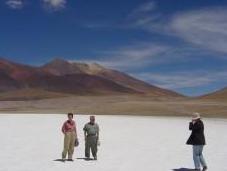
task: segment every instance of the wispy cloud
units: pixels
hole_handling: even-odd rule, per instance
[[[203,71],[199,70],[201,71],[182,71],[166,73],[142,73],[134,74],[136,77],[141,78],[151,83],[161,87],[171,89],[188,88],[192,88],[202,86],[204,86],[224,79],[225,80],[227,76],[227,71]]]
[[[140,26],[148,22],[155,20],[159,17],[155,11],[156,7],[156,3],[153,1],[152,1],[140,5],[139,7],[133,10],[127,15],[126,20],[124,17],[117,21],[90,21],[83,24],[81,25],[83,26],[90,29],[123,29],[135,27]],[[150,14],[152,14],[152,18],[151,16]],[[147,17],[148,16],[150,17]]]
[[[200,50],[214,51],[227,54],[227,7],[220,7],[206,8],[195,10],[191,10],[175,13],[168,15],[164,15],[158,12],[153,8],[145,12],[139,8],[129,14],[129,16],[134,16],[128,19],[128,27],[139,29],[154,33],[155,32],[160,34],[165,35],[171,36],[185,41],[186,42],[198,47],[202,49]],[[158,6],[156,4],[155,9],[158,9]]]
[[[158,65],[168,64],[173,65],[177,64],[178,66],[182,63],[197,61],[197,56],[203,56],[210,55],[205,52],[201,52],[200,49],[192,47],[178,46],[153,42],[155,43],[147,42],[137,42],[133,44],[119,48],[113,48],[110,50],[95,52],[97,57],[96,59],[92,59],[86,58],[87,59],[80,62],[86,62],[90,63],[95,62],[105,66],[111,68],[123,71],[129,72],[152,66],[157,68]]]
[[[85,61],[88,62],[96,62],[107,67],[123,70],[125,71],[151,65],[154,63],[162,62],[163,59],[159,57],[170,51],[170,47],[162,45],[147,43],[139,43],[137,44],[115,49],[113,50],[108,50],[100,52],[99,53],[99,59]]]
[[[198,65],[197,60],[209,58],[217,58],[214,60],[226,60],[227,46],[227,7],[222,7],[206,8],[195,10],[191,10],[183,11],[166,15],[159,12],[158,5],[152,1],[141,5],[129,13],[123,26],[118,26],[118,29],[138,29],[143,30],[152,35],[157,33],[165,38],[167,37],[167,41],[150,41],[143,43],[139,42],[135,45],[131,45],[113,50],[102,52],[100,59],[94,60],[97,62],[108,67],[118,69],[132,73],[138,71],[142,68],[156,66],[168,63],[180,66],[182,61],[186,66],[186,62],[190,61],[190,65],[195,64],[192,71],[182,71],[182,69],[178,69],[174,72],[158,72],[158,68],[155,73],[138,73],[133,75],[143,80],[164,88],[179,90],[179,89],[192,88],[214,85],[222,79],[222,85],[226,83],[227,71],[215,71],[216,67],[210,68],[206,71],[200,70],[195,70]],[[172,40],[176,41],[175,43],[171,42]]]
[[[155,11],[156,7],[156,3],[153,1],[149,2],[148,2],[141,5],[137,8],[132,11],[129,15],[128,17],[138,17],[138,16],[143,14],[147,14],[151,12]]]
[[[127,17],[126,18],[125,26],[123,27],[130,28],[142,29],[146,31],[152,32],[156,31],[157,32],[162,32],[165,24],[164,24],[166,19],[166,21],[169,20],[165,17],[159,12],[158,11],[158,7],[154,1],[153,1],[142,4],[129,13]]]
[[[44,4],[44,7],[49,10],[54,11],[56,11],[64,9],[66,6],[67,1],[65,0],[42,0]]]
[[[64,9],[66,6],[67,0],[42,0],[43,6],[46,9],[50,11],[56,11]],[[21,9],[23,8],[25,4],[24,0],[5,0],[6,5],[10,8],[13,9]]]
[[[171,21],[169,24],[170,30],[175,33],[174,34],[180,38],[184,39],[185,41],[190,42],[203,48],[223,53],[227,53],[227,8],[213,8],[211,9],[205,9],[186,12],[180,13],[173,16]]]
[[[208,52],[212,53],[216,53],[216,57],[227,58],[226,53],[227,55],[227,7],[217,7],[197,9],[190,10],[178,12],[174,12],[166,14],[160,12],[158,4],[153,1],[142,4],[130,12],[128,14],[124,20],[120,19],[119,23],[105,23],[104,21],[99,23],[87,24],[87,28],[99,28],[132,29],[136,29],[143,30],[149,33],[157,34],[170,37],[175,40],[179,40],[185,43],[185,46],[189,47],[193,47],[200,48],[200,51]]]
[[[22,9],[24,6],[24,2],[21,0],[6,0],[6,6],[7,4],[9,8],[14,9]]]

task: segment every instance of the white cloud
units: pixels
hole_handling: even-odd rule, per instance
[[[162,32],[164,24],[162,14],[158,12],[158,6],[154,3],[156,2],[150,1],[152,2],[148,2],[141,5],[131,12],[129,14],[126,19],[126,28],[133,28],[142,29],[151,32],[157,31],[158,32]]]
[[[65,8],[67,1],[65,0],[43,0],[44,6],[46,9],[55,11],[60,10]]]
[[[173,31],[175,35],[183,39],[188,42],[192,43],[201,47],[207,49],[223,53],[227,53],[227,8],[214,8],[212,9],[205,9],[186,12],[180,13],[173,16],[172,20],[169,25],[171,30],[172,31]]]
[[[117,22],[111,21],[90,21],[82,25],[87,28],[94,29],[92,28],[99,29],[105,28],[112,29],[122,29],[135,27],[140,26],[147,23],[157,19],[158,17],[159,19],[159,14],[158,16],[156,12],[155,14],[156,7],[156,3],[153,1],[142,4],[138,7],[130,12],[127,17],[126,21],[123,19]]]
[[[105,51],[100,53],[102,57],[98,59],[90,61],[85,61],[88,62],[96,62],[107,67],[118,69],[126,71],[132,69],[138,68],[151,65],[154,63],[162,62],[166,62],[164,59],[159,57],[168,53],[166,52],[171,50],[171,48],[167,46],[155,44],[147,43],[138,43],[138,44],[116,49],[114,50],[109,51]]]
[[[198,48],[179,46],[171,45],[167,45],[159,43],[142,42],[138,42],[135,44],[129,45],[124,47],[107,50],[99,52],[96,52],[96,56],[99,56],[95,59],[88,60],[84,60],[81,62],[96,62],[107,67],[119,70],[128,72],[146,67],[150,66],[149,67],[166,64],[178,64],[187,62],[198,61],[197,56],[200,55],[204,56],[209,55],[205,52],[201,52]]]
[[[119,57],[120,58],[126,58],[132,60],[141,60],[151,58],[157,55],[160,55],[167,50],[168,50],[168,47],[166,46],[154,44],[148,43],[149,44],[143,43],[142,44],[127,46],[129,47],[124,47],[111,52],[110,51],[107,53],[111,53],[111,54]]]
[[[114,24],[102,23],[90,25],[88,28],[103,28],[132,29],[141,29],[148,32],[157,34],[173,38],[176,40],[180,40],[185,46],[190,47],[197,48],[206,53],[215,54],[216,58],[221,58],[226,59],[227,49],[227,7],[222,7],[204,8],[196,10],[189,10],[176,13],[169,14],[167,15],[163,13],[159,12],[158,5],[154,1],[150,1],[139,6],[135,9],[131,11],[128,15],[125,20],[120,22],[122,24]]]
[[[130,13],[129,17],[138,17],[136,16],[141,15],[149,13],[155,11],[156,7],[156,5],[154,1],[150,1],[152,2],[148,2],[141,5]]]
[[[170,15],[164,15],[153,10],[148,13],[140,12],[135,13],[134,11],[129,15],[130,17],[133,13],[133,17],[128,20],[128,27],[131,28],[142,29],[146,31],[154,33],[155,32],[164,35],[166,35],[181,39],[188,43],[190,43],[194,46],[196,46],[202,50],[206,51],[210,51],[222,53],[226,54],[227,52],[227,7],[217,7],[215,8],[205,8],[197,10],[184,11],[182,12]],[[156,5],[156,9],[158,8]]]
[[[177,72],[163,73],[159,74],[151,73],[145,73],[133,74],[137,77],[147,81],[158,86],[165,88],[172,89],[187,88],[191,88],[208,85],[221,80],[226,80],[227,75],[227,71],[186,71],[179,71]]]
[[[9,7],[9,8],[14,9],[22,9],[24,5],[23,1],[21,0],[7,0],[6,3]]]

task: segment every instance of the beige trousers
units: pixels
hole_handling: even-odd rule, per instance
[[[72,159],[72,158],[74,151],[74,147],[76,136],[75,132],[74,131],[72,132],[66,132],[64,138],[64,148],[62,154],[62,159],[65,159],[68,152],[68,159]]]

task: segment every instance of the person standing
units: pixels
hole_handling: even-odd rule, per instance
[[[73,119],[73,113],[68,113],[68,120],[64,122],[63,126],[62,127],[62,131],[64,135],[64,148],[62,154],[62,161],[64,161],[66,160],[66,156],[68,153],[68,161],[73,161],[73,160],[72,156],[73,157],[75,141],[77,138],[77,134],[75,121]]]
[[[191,145],[192,145],[193,149],[193,157],[195,168],[194,170],[197,171],[201,171],[200,168],[201,165],[202,167],[202,171],[206,171],[207,169],[207,165],[205,160],[203,156],[203,150],[205,143],[206,145],[204,131],[204,126],[203,122],[200,117],[200,114],[198,113],[193,113],[192,120],[189,124],[189,130],[191,130],[191,134],[186,144]]]
[[[83,129],[84,130],[85,146],[85,156],[86,158],[90,158],[90,150],[91,148],[92,155],[94,158],[94,160],[97,160],[97,147],[99,139],[99,127],[97,123],[95,121],[95,116],[90,116],[90,122],[86,123]]]

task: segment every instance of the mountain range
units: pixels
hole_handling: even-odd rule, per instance
[[[34,66],[17,63],[0,57],[0,100],[28,99],[39,99],[51,97],[60,97],[70,95],[85,95],[83,96],[92,95],[118,95],[122,94],[126,95],[128,94],[155,97],[172,98],[185,97],[185,96],[171,90],[161,88],[135,78],[125,73],[115,70],[109,69],[98,64],[94,63],[89,64],[85,63],[75,62],[68,61],[60,58],[56,58],[49,62],[41,66]],[[218,100],[227,100],[227,87],[217,91],[198,97],[199,99]]]
[[[227,101],[227,87],[224,88],[220,90],[218,90],[214,92],[204,95],[199,98],[203,99],[212,100]]]
[[[115,114],[150,115],[180,115],[184,116],[195,112],[199,112],[206,116],[226,116],[227,106],[227,87],[209,94],[197,97],[188,97],[173,91],[155,86],[135,78],[125,73],[107,68],[95,63],[91,64],[69,61],[58,58],[40,66],[34,66],[17,63],[0,57],[0,112],[22,112],[49,113],[65,113],[69,111],[75,111],[79,113]]]
[[[37,92],[47,93],[64,94],[87,95],[104,95],[127,94],[131,94],[146,95],[158,97],[182,97],[184,96],[173,91],[161,88],[158,87],[137,79],[124,73],[119,71],[106,68],[98,64],[94,63],[90,64],[74,62],[71,62],[63,59],[57,58],[39,67],[22,64],[17,63],[0,57],[0,93],[6,93],[11,94],[12,97],[14,93],[17,94],[23,93],[37,94]]]

